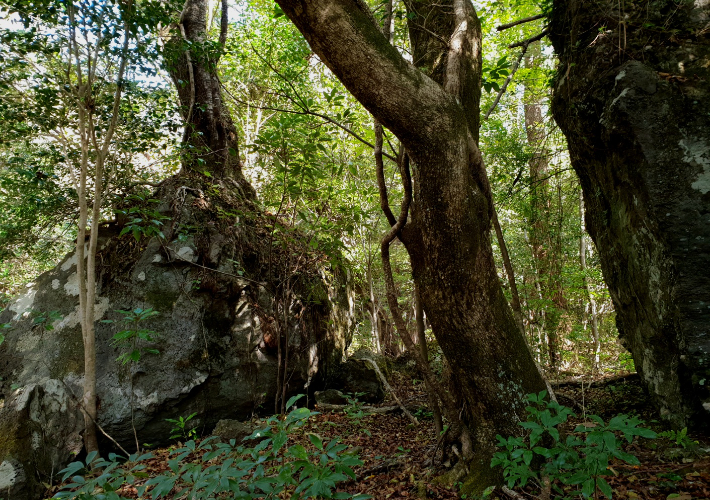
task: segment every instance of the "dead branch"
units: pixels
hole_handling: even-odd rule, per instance
[[[395,392],[382,373],[378,366],[376,362],[370,358],[364,357],[363,360],[371,364],[376,372],[378,376],[387,390],[394,398],[398,405],[406,416],[410,419],[415,426],[419,424],[418,420],[412,415],[402,403]]]
[[[502,486],[501,489],[506,496],[511,499],[516,500],[524,500],[524,497],[519,494],[506,486]]]
[[[595,381],[591,381],[589,382],[583,379],[577,379],[577,378],[561,380],[562,381],[551,382],[551,385],[558,387],[580,387],[583,385],[586,387],[603,387],[614,383],[621,382],[632,381],[638,379],[639,377],[638,373],[630,373],[630,374],[614,376]]]

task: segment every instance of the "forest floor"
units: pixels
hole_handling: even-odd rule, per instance
[[[420,425],[415,428],[404,415],[371,415],[357,424],[342,414],[333,412],[318,415],[319,422],[332,422],[332,433],[347,437],[342,439],[346,444],[363,447],[359,457],[366,463],[357,472],[359,481],[348,486],[347,491],[365,493],[376,499],[421,498],[440,499],[461,498],[457,487],[447,488],[437,484],[436,479],[442,472],[441,464],[432,464],[436,443],[432,418],[420,418]],[[683,438],[672,439],[661,437],[654,440],[636,439],[624,449],[639,458],[641,465],[631,466],[617,461],[612,463],[612,474],[606,478],[613,490],[615,499],[676,500],[710,499],[710,436],[692,434]],[[583,387],[579,381],[560,385],[555,391],[560,403],[571,408],[579,416],[570,420],[569,430],[585,420],[584,415],[598,415],[606,421],[619,414],[635,415],[645,421],[645,426],[660,432],[666,429],[656,421],[653,409],[636,376],[624,378],[615,377],[587,379]],[[412,379],[399,379],[392,385],[407,408],[421,408],[418,416],[425,417],[426,397],[421,384],[412,385]],[[537,498],[532,491],[518,490],[519,499]],[[514,493],[509,496],[494,492],[489,498],[514,498]],[[395,404],[392,400],[384,404]]]
[[[436,436],[423,385],[412,378],[395,372],[391,382],[402,403],[419,418],[419,425],[415,425],[402,413],[363,415],[357,413],[358,406],[350,407],[348,412],[338,410],[322,411],[313,417],[292,436],[293,441],[306,443],[308,433],[317,433],[325,442],[337,437],[346,445],[358,448],[363,465],[355,468],[358,480],[340,484],[338,490],[369,495],[376,499],[398,499],[409,498],[448,499],[463,498],[457,486],[449,487],[439,484],[436,479],[445,470],[436,460]],[[710,436],[692,434],[684,437],[635,440],[624,449],[639,458],[640,465],[632,466],[613,460],[607,480],[612,487],[614,499],[671,500],[710,499]],[[617,377],[587,381],[584,386],[578,381],[560,385],[556,390],[559,402],[573,409],[579,415],[569,423],[569,430],[585,420],[585,415],[598,415],[606,421],[619,414],[634,415],[644,420],[647,426],[659,432],[665,430],[656,421],[650,404],[635,375],[624,379]],[[540,498],[530,488],[506,493],[497,490],[487,498],[514,499]],[[157,474],[167,468],[165,460],[170,450],[154,450],[155,462],[148,470]],[[122,496],[135,497],[135,489],[121,492]],[[396,405],[389,396],[381,406]]]

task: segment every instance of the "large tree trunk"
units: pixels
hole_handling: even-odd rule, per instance
[[[449,362],[466,404],[464,417],[471,430],[476,447],[469,480],[473,490],[495,479],[489,465],[497,433],[509,435],[521,432],[517,422],[525,414],[525,394],[546,388],[504,297],[494,265],[490,236],[491,200],[489,184],[477,142],[479,117],[478,101],[480,94],[480,25],[470,1],[462,0],[423,7],[448,12],[451,19],[436,26],[437,38],[449,39],[440,78],[435,81],[404,59],[382,34],[366,5],[355,0],[279,0],[279,4],[304,35],[313,49],[350,91],[379,121],[399,138],[411,158],[414,186],[411,217],[399,236],[411,256],[414,278],[419,288],[424,309],[439,343]],[[419,19],[443,18],[443,14]]]
[[[710,43],[710,6],[707,1],[679,2],[667,0],[620,3],[615,0],[571,0],[554,2],[549,33],[560,61],[553,102],[554,116],[567,136],[573,166],[580,178],[584,194],[587,228],[600,253],[602,267],[617,313],[617,322],[622,340],[632,353],[639,373],[657,403],[661,416],[677,427],[710,423],[710,244]]]
[[[187,0],[176,24],[170,31],[170,38],[166,44],[165,66],[177,89],[185,125],[183,140],[183,170],[188,169],[219,179],[231,179],[238,184],[246,198],[255,198],[254,190],[243,176],[240,162],[237,131],[230,114],[222,98],[221,85],[217,72],[217,65],[226,40],[228,24],[227,1],[222,0],[219,45],[209,43],[207,20],[208,0]]]

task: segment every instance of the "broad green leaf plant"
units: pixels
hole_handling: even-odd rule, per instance
[[[612,418],[607,424],[597,415],[588,415],[585,423],[577,426],[571,434],[563,437],[558,427],[575,414],[568,408],[554,401],[546,400],[546,390],[536,394],[527,395],[531,405],[526,408],[529,415],[528,420],[519,424],[527,431],[525,436],[504,438],[498,434],[498,447],[504,449],[495,454],[490,467],[501,467],[508,487],[524,487],[531,483],[536,490],[540,491],[548,483],[556,499],[565,499],[598,497],[598,491],[611,500],[613,492],[611,487],[604,477],[613,474],[609,469],[611,459],[617,459],[632,465],[639,465],[638,457],[623,450],[621,437],[630,443],[636,436],[653,440],[657,435],[654,431],[640,426],[644,421],[623,414]]]
[[[285,418],[274,416],[268,419],[265,427],[255,431],[239,445],[233,439],[228,443],[219,442],[215,436],[198,442],[191,440],[171,452],[167,461],[168,471],[146,480],[148,460],[154,459],[152,454],[132,455],[126,459],[111,454],[108,461],[90,453],[85,462],[74,462],[61,472],[66,483],[55,497],[60,499],[103,500],[121,500],[123,486],[136,486],[138,499],[182,498],[193,500],[207,499],[225,495],[238,500],[257,498],[271,499],[280,498],[285,491],[293,499],[323,498],[365,500],[372,497],[335,491],[338,483],[355,478],[352,467],[363,464],[358,457],[347,452],[347,446],[334,439],[326,443],[316,434],[309,434],[311,446],[307,447],[300,444],[287,445],[291,435],[305,424],[315,413],[306,408],[293,408]],[[287,402],[290,409],[301,396],[294,396]]]

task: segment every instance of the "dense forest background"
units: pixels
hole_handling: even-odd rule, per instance
[[[311,51],[280,9],[265,1],[230,5],[232,23],[219,68],[225,99],[244,142],[239,154],[245,175],[255,188],[264,209],[308,237],[310,246],[349,268],[358,291],[358,327],[351,349],[365,347],[394,355],[404,351],[390,320],[378,244],[387,224],[379,205],[373,145],[376,141],[371,117]],[[512,300],[511,279],[515,283],[527,339],[537,361],[552,373],[633,370],[631,357],[618,343],[612,303],[605,286],[594,246],[585,234],[580,185],[570,166],[564,137],[550,115],[550,84],[557,69],[551,48],[544,38],[521,49],[508,46],[536,35],[543,30],[543,19],[498,32],[496,27],[541,12],[534,2],[482,2],[476,5],[484,33],[483,111],[480,142],[496,202],[498,219],[512,267],[505,270],[500,239],[494,243],[498,273],[508,298]],[[3,22],[0,155],[0,203],[4,216],[0,222],[0,300],[6,303],[37,275],[54,266],[75,242],[78,205],[75,182],[81,148],[75,95],[67,89],[66,60],[68,33],[41,12],[8,13]],[[156,31],[144,30],[131,48],[118,124],[106,158],[105,195],[101,219],[127,218],[129,230],[137,240],[159,233],[162,221],[153,217],[150,200],[153,187],[180,169],[181,122],[177,96],[159,59],[163,44]],[[106,37],[95,57],[95,116],[99,127],[108,127],[115,86],[114,78],[120,42],[111,39],[111,5],[88,6],[81,37]],[[414,332],[415,298],[408,258],[400,244],[392,252],[394,274],[405,319]],[[393,42],[405,56],[410,52],[404,5],[394,5]],[[393,205],[402,194],[394,162],[386,162],[385,170]],[[385,131],[385,155],[398,156],[396,138]],[[130,213],[120,213],[125,200],[144,201],[144,209]],[[217,5],[211,7],[213,30],[218,30]],[[371,6],[377,16],[384,16],[384,4]]]

